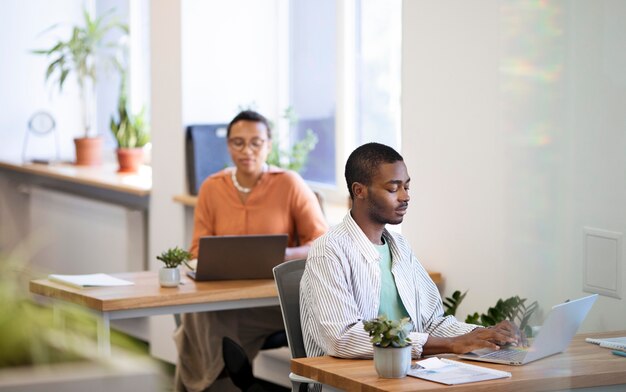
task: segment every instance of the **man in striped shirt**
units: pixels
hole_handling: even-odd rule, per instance
[[[306,352],[308,357],[326,355],[347,358],[372,358],[373,350],[368,334],[363,327],[363,321],[385,314],[390,319],[410,317],[412,324],[411,340],[413,357],[442,353],[463,353],[482,348],[495,348],[506,343],[520,343],[520,334],[516,326],[506,320],[489,329],[460,322],[452,316],[444,316],[442,302],[436,286],[413,253],[404,237],[386,230],[385,225],[401,223],[408,207],[410,179],[402,156],[390,147],[376,143],[368,143],[357,148],[350,156],[346,164],[345,175],[353,207],[343,221],[314,242],[310,250],[300,287],[301,321]]]

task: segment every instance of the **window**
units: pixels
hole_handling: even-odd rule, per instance
[[[290,49],[291,57],[290,61],[291,67],[290,89],[291,103],[298,117],[298,122],[292,126],[291,133],[297,141],[305,137],[307,130],[311,129],[318,136],[318,143],[309,156],[309,161],[302,173],[303,177],[310,181],[326,184],[335,185],[336,181],[335,174],[336,151],[335,146],[336,74],[336,8],[334,0],[318,0],[316,1],[292,1],[291,6],[290,30],[291,34]]]
[[[400,96],[401,74],[401,0],[361,0],[356,2],[356,80],[356,139],[357,145],[373,141],[383,143],[399,149],[400,145]]]
[[[400,148],[400,126],[401,0],[347,0],[337,3],[333,0],[322,0],[313,2],[291,1],[289,13],[290,17],[289,101],[300,119],[291,130],[292,142],[303,138],[309,128],[318,135],[319,141],[309,157],[309,162],[302,174],[305,179],[344,195],[348,192],[343,189],[343,167],[348,154],[358,145],[372,141],[376,141]]]

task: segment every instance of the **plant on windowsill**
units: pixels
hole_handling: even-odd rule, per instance
[[[187,267],[191,268],[187,262],[192,258],[191,253],[178,247],[174,247],[162,252],[161,255],[157,256],[157,259],[163,262],[165,266],[159,270],[159,282],[162,287],[177,287],[180,282],[180,271],[178,267],[184,263]]]
[[[307,128],[305,137],[293,143],[289,149],[281,149],[277,134],[275,135],[271,151],[267,160],[268,164],[284,168],[295,171],[299,173],[306,169],[306,166],[310,152],[314,149],[318,142],[318,138],[315,132]],[[282,117],[288,120],[290,127],[298,123],[298,117],[294,110],[291,106],[286,108]]]
[[[400,320],[389,320],[384,314],[374,319],[368,320],[363,322],[365,331],[369,333],[370,338],[374,351],[374,365],[380,377],[387,378],[400,378],[405,377],[409,370],[411,362],[411,341],[409,337],[410,320],[408,317]]]
[[[145,119],[145,110],[141,110],[138,114],[134,115],[130,113],[127,100],[127,73],[123,71],[121,77],[120,89],[118,101],[117,114],[117,118],[111,115],[110,124],[110,129],[117,142],[118,146],[116,151],[119,167],[118,173],[136,173],[143,161],[144,153],[143,147],[150,141],[149,127]]]
[[[116,30],[121,32],[125,37],[128,33],[128,26],[118,21],[112,14],[112,10],[99,17],[93,17],[87,10],[83,10],[84,20],[84,26],[74,26],[69,39],[57,41],[51,48],[42,50],[35,50],[31,53],[48,56],[51,60],[46,71],[46,82],[54,75],[58,75],[56,82],[61,93],[67,77],[73,74],[76,78],[79,88],[83,129],[84,135],[75,139],[77,165],[97,165],[101,163],[102,157],[102,138],[94,131],[95,125],[95,91],[98,78],[97,70],[110,68],[119,69],[117,62],[118,53],[122,48],[121,40],[115,41],[109,39],[109,34]],[[52,25],[46,32],[55,29],[59,25]]]

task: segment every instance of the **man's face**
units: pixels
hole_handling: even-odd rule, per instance
[[[393,163],[386,163],[379,166],[378,173],[373,176],[371,185],[367,187],[367,201],[369,217],[372,221],[383,224],[398,224],[402,222],[407,210],[410,198],[408,193],[410,180],[405,163],[402,161],[397,161]]]

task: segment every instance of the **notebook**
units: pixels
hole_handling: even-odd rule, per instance
[[[614,337],[612,338],[585,338],[586,342],[596,344],[602,347],[623,350],[621,351],[626,351],[626,337]]]
[[[274,235],[213,236],[201,237],[199,241],[198,257],[196,270],[186,272],[190,277],[198,281],[219,280],[254,279],[273,279],[272,268],[283,262],[288,238],[286,234],[278,234]]]
[[[523,348],[511,346],[503,347],[499,350],[479,350],[458,356],[461,358],[471,360],[514,365],[521,365],[562,352],[566,349],[597,298],[597,294],[555,305],[550,312],[531,346]]]

